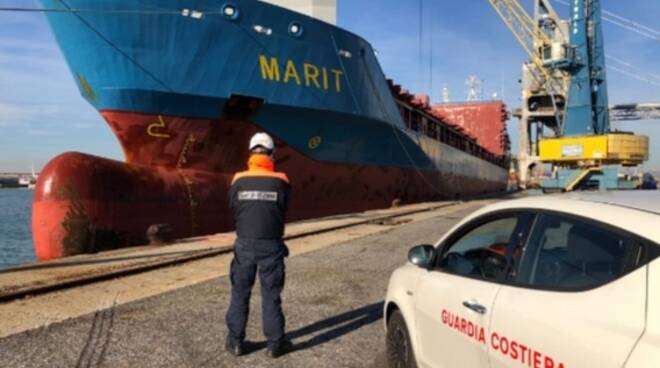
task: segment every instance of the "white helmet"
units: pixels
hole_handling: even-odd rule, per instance
[[[271,152],[274,152],[274,143],[272,139],[268,134],[264,133],[256,133],[251,139],[249,145],[249,150],[251,151],[259,146]]]

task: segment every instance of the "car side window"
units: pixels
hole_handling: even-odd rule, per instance
[[[642,245],[626,236],[594,224],[571,218],[550,214],[540,214],[530,236],[515,283],[551,290],[584,290],[601,286],[618,278],[634,269],[642,260]]]
[[[495,219],[479,225],[471,229],[445,247],[438,264],[440,269],[452,273],[491,280],[496,280],[505,273],[507,266],[506,251],[517,224],[518,216],[513,216]]]

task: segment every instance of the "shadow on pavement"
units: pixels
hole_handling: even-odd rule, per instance
[[[364,326],[368,325],[383,318],[383,306],[384,300],[376,303],[371,304],[346,312],[315,322],[307,326],[291,331],[287,332],[285,338],[289,340],[293,340],[325,330],[327,331],[314,336],[304,342],[296,343],[288,353],[312,348],[357,330]],[[247,354],[266,348],[266,341],[256,342],[246,341],[244,346]]]
[[[384,300],[379,302],[368,305],[319,321],[313,323],[309,325],[287,333],[286,337],[291,340],[313,334],[321,331],[328,330],[303,342],[294,345],[293,351],[308,349],[327,342],[357,330],[364,326],[379,320],[383,318],[383,306]]]

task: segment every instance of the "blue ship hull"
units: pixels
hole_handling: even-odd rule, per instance
[[[71,13],[52,13],[48,16],[64,54],[84,96],[98,110],[140,111],[145,113],[213,119],[222,115],[226,104],[232,96],[248,96],[264,100],[264,105],[251,119],[259,126],[277,136],[307,156],[320,161],[436,169],[437,161],[421,148],[415,137],[406,133],[405,126],[372,48],[365,40],[342,29],[288,10],[254,0],[235,1],[240,16],[234,20],[222,15],[222,2],[195,0],[153,0],[141,1],[73,0],[61,1],[43,0],[44,7],[80,11]],[[301,25],[303,31],[300,37],[289,35],[288,28],[293,21]],[[309,149],[309,138],[322,136],[322,144],[314,149]],[[183,15],[186,10],[201,12],[201,19]],[[255,32],[255,26],[271,29],[271,34]]]

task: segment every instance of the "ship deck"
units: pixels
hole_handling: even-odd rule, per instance
[[[191,239],[171,245],[140,247],[25,266],[0,272],[0,287],[4,300],[0,305],[0,360],[13,367],[66,366],[208,366],[221,367],[239,364],[256,367],[274,365],[260,351],[266,347],[260,331],[259,292],[255,289],[248,335],[250,354],[237,360],[225,353],[222,347],[225,333],[224,313],[228,305],[230,285],[227,275],[231,258],[232,234],[219,234],[211,237]],[[337,366],[384,366],[384,331],[382,325],[382,303],[390,273],[405,261],[409,246],[421,243],[432,243],[465,215],[484,205],[502,199],[482,199],[466,202],[436,202],[295,223],[288,226],[287,235],[291,256],[287,262],[287,284],[283,295],[288,335],[296,346],[295,351],[278,360],[274,366]]]

